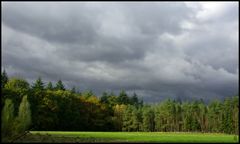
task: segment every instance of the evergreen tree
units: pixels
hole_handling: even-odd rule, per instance
[[[103,103],[108,104],[109,103],[108,100],[109,97],[107,92],[103,92],[101,98],[100,97],[100,102]]]
[[[181,103],[183,102],[177,102],[176,107],[176,113],[175,120],[176,122],[175,131],[182,131],[183,127],[182,111]]]
[[[54,89],[52,83],[53,82],[49,82],[47,85],[47,89],[49,90],[53,90]]]
[[[199,121],[200,117],[199,119],[200,114],[200,110],[198,106],[198,102],[196,100],[192,105],[192,113],[191,111],[192,115],[192,122],[191,127],[193,128],[190,128],[194,131],[200,131],[201,126],[200,125]]]
[[[71,93],[74,93],[72,94],[76,93],[75,86],[71,89]]]
[[[56,85],[55,89],[58,90],[65,90],[65,88],[61,80],[59,80],[56,84]]]
[[[5,69],[1,75],[1,87],[3,88],[8,81],[8,77],[6,72]]]
[[[41,77],[39,77],[35,82],[32,87],[33,89],[38,90],[43,90],[44,88],[44,84],[41,79]]]
[[[180,96],[178,95],[176,98],[176,102],[180,103],[181,105],[182,101],[182,100]]]
[[[6,99],[4,105],[4,106],[2,110],[2,114],[1,121],[2,119],[1,126],[2,124],[1,130],[2,138],[7,138],[11,136],[12,136],[14,129],[13,130],[14,114],[14,105],[10,99]]]
[[[142,98],[138,104],[138,107],[143,107],[143,100]]]
[[[27,129],[31,122],[35,130],[68,130],[83,131],[87,130],[96,131],[100,131],[104,130],[109,131],[159,131],[163,132],[178,131],[215,132],[219,133],[238,134],[239,120],[239,96],[226,98],[223,102],[219,101],[214,101],[207,105],[202,100],[191,102],[185,102],[168,100],[155,105],[148,106],[138,99],[137,94],[134,94],[129,98],[125,91],[121,91],[118,97],[113,93],[104,92],[100,98],[94,96],[92,91],[86,91],[83,95],[83,97],[76,97],[74,93],[75,87],[70,91],[52,91],[53,87],[51,82],[49,82],[47,87],[48,91],[29,91],[29,84],[23,79],[10,78],[5,85],[3,89],[2,106],[2,136],[7,137],[22,132]],[[43,89],[44,87],[40,77],[33,86],[36,89]],[[61,81],[58,83],[58,89],[65,89]],[[26,95],[29,95],[29,105]],[[13,117],[18,114],[17,118]],[[31,112],[32,114],[32,120],[31,119]]]
[[[134,92],[133,96],[131,97],[129,101],[131,102],[129,103],[135,106],[138,107],[138,103],[139,105],[137,94]]]
[[[133,105],[133,109],[131,117],[132,121],[132,124],[130,126],[133,132],[134,131],[138,131],[142,130],[142,114],[141,116],[142,113],[140,109],[138,109],[134,106]]]
[[[31,114],[30,105],[27,99],[27,96],[24,96],[22,99],[22,101],[19,107],[18,117],[17,117],[16,121],[17,127],[16,131],[20,133],[21,133],[28,129],[31,124]]]
[[[125,91],[123,90],[122,90],[119,95],[118,98],[118,104],[129,104],[129,98]]]
[[[117,95],[116,97],[112,91],[109,96],[107,101],[108,101],[110,108],[114,107],[113,106],[117,105]]]
[[[132,123],[133,125],[133,116],[132,118],[133,107],[129,105],[128,105],[126,109],[123,114],[123,120],[122,131],[126,131],[129,132],[133,130]]]
[[[224,115],[222,113],[222,109],[223,105],[219,102],[221,101],[214,101],[212,102],[211,102],[209,106],[208,121],[209,121],[208,128],[210,132],[219,132],[223,130],[224,128],[225,130],[225,124],[224,127],[221,123],[223,122]]]
[[[234,96],[232,101],[233,105],[232,103],[233,107],[233,115],[232,113],[233,118],[233,122],[235,134],[238,135],[239,133],[239,96]]]
[[[149,132],[150,131],[154,131],[154,126],[155,128],[154,121],[154,112],[151,108],[147,107],[144,107],[143,110],[143,131]]]
[[[223,119],[223,123],[221,123],[225,126],[223,126],[223,130],[224,132],[229,134],[234,133],[233,123],[233,119],[232,114],[233,106],[230,98],[226,98],[224,101],[224,105],[223,106],[224,110]]]
[[[183,131],[188,131],[186,132],[192,131],[192,126],[193,122],[192,124],[193,118],[192,107],[191,103],[187,102],[188,103],[183,103],[182,107],[183,113]]]

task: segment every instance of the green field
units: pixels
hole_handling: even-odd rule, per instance
[[[20,139],[19,139],[13,142],[69,142],[207,142],[227,142],[225,143],[234,142],[238,142],[238,137],[233,135],[222,134],[214,133],[199,133],[167,132],[71,132],[51,131],[32,131],[29,133]]]

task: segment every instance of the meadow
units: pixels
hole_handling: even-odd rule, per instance
[[[224,143],[231,143],[235,142],[238,143],[239,139],[239,137],[235,135],[231,135],[218,133],[195,133],[173,132],[74,132],[52,131],[30,131],[28,134],[21,138],[13,142],[16,142],[51,142],[52,143],[57,142],[55,143],[64,142],[158,142],[163,143],[168,142],[185,143],[190,143],[194,142],[197,143],[201,142],[206,143],[217,143],[215,142]]]

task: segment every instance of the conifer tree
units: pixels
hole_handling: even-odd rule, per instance
[[[17,127],[16,131],[19,133],[21,133],[28,129],[31,124],[31,114],[30,105],[27,99],[27,98],[26,94],[22,99],[21,103],[20,104],[19,109],[18,116],[16,120]]]
[[[65,90],[65,88],[61,80],[59,80],[56,84],[56,85],[55,89],[58,90]]]
[[[53,87],[52,82],[49,82],[47,86],[48,91],[49,90],[53,90]]]
[[[2,114],[1,121],[2,119],[1,125],[2,123],[1,130],[2,138],[11,136],[13,133],[13,125],[12,125],[14,121],[14,105],[12,101],[13,100],[7,99],[6,98],[3,109],[2,110]]]
[[[76,93],[75,85],[71,90],[72,93]]]
[[[38,90],[43,90],[44,88],[44,82],[43,84],[42,80],[40,76],[35,82],[32,87],[33,89]]]
[[[1,84],[2,82],[1,87],[3,88],[8,81],[8,77],[6,72],[5,69],[1,75]]]

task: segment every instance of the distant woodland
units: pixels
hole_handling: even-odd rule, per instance
[[[26,80],[19,78],[8,78],[7,74],[4,70],[1,75],[1,84],[2,94],[1,98],[2,122],[2,137],[9,137],[28,130],[61,131],[129,131],[164,132],[210,132],[234,134],[238,134],[239,130],[239,96],[235,96],[227,98],[223,101],[216,100],[206,104],[200,100],[188,102],[173,100],[168,99],[157,104],[146,104],[138,98],[136,93],[130,96],[123,90],[118,94],[103,92],[101,96],[97,97],[90,91],[76,92],[74,87],[70,90],[65,88],[64,83],[60,80],[55,84],[50,82],[45,84],[40,77],[31,85]]]

